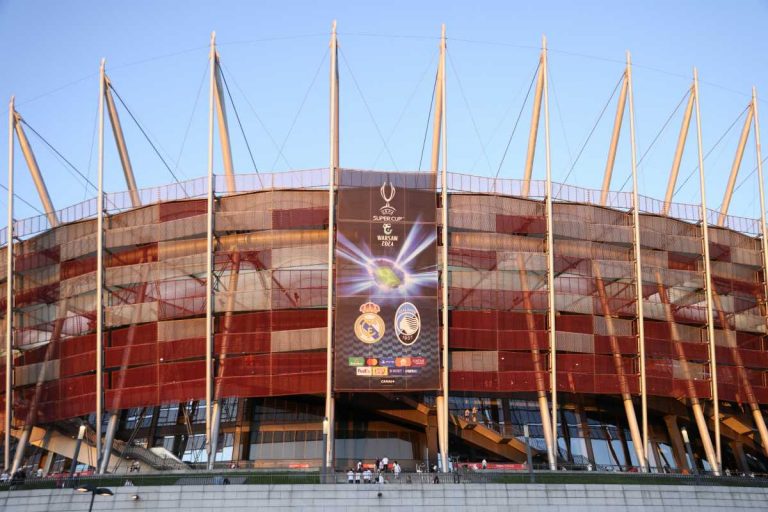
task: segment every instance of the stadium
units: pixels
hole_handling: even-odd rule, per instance
[[[631,62],[624,76],[604,188],[598,191],[562,184],[530,176],[535,155],[549,160],[546,43],[540,59],[525,174],[522,178],[472,176],[448,171],[445,131],[445,37],[437,81],[431,170],[411,173],[346,169],[338,161],[338,77],[335,31],[331,43],[330,167],[281,173],[238,174],[233,171],[217,52],[211,43],[209,175],[146,190],[136,187],[109,80],[101,66],[100,153],[103,160],[105,113],[109,119],[126,177],[126,192],[105,193],[100,165],[98,197],[61,210],[53,209],[18,112],[10,107],[11,147],[17,142],[37,185],[46,214],[13,222],[2,234],[5,468],[41,468],[45,474],[179,471],[210,468],[346,470],[360,460],[370,462],[385,456],[407,470],[486,460],[491,467],[648,472],[768,473],[768,433],[764,421],[768,392],[765,219],[739,218],[700,204],[681,204],[638,195],[635,175],[633,192],[611,191],[611,172],[626,105],[632,125]],[[678,147],[681,155],[699,95],[694,78]],[[759,136],[757,101],[753,96],[744,130]],[[226,173],[212,174],[216,126]],[[13,218],[13,153],[11,149],[8,218]],[[676,154],[669,190],[674,191],[680,162]],[[731,188],[742,161],[737,153]],[[547,144],[539,140],[540,117]]]

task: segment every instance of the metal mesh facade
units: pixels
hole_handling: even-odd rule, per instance
[[[556,329],[556,390],[572,394],[617,395],[630,400],[641,392],[638,322],[644,322],[647,396],[683,400],[712,399],[711,368],[716,366],[719,400],[757,412],[768,402],[768,347],[766,343],[765,276],[757,220],[727,217],[723,228],[714,227],[719,213],[708,211],[715,328],[716,361],[710,361],[700,207],[672,204],[670,217],[660,216],[662,202],[641,197],[640,236],[643,276],[635,275],[631,193],[611,193],[606,207],[597,206],[599,192],[555,184],[553,221],[556,324],[548,325],[546,230],[543,182],[532,182],[530,197],[521,198],[521,181],[449,174],[449,393],[468,394],[547,393],[550,389],[548,329]],[[290,173],[236,176],[238,194],[217,194],[214,215],[215,399],[325,394],[328,225],[328,172],[323,169]],[[141,191],[142,207],[132,208],[126,193],[107,194],[104,242],[104,408],[110,411],[205,399],[206,182],[193,181]],[[18,222],[17,235],[24,239],[15,246],[14,425],[45,425],[95,412],[96,235],[95,200],[58,212],[62,225],[50,229],[44,216]],[[642,288],[645,319],[637,318],[637,286]],[[0,258],[0,271],[5,291],[5,258]],[[224,189],[223,177],[217,177],[216,190]]]

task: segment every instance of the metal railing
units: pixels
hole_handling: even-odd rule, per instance
[[[328,188],[328,169],[308,169],[284,172],[241,174],[235,175],[237,193],[243,193],[267,190],[315,190]],[[522,197],[523,180],[470,175],[450,171],[448,175],[448,188],[451,193],[470,193]],[[142,207],[167,201],[202,198],[207,194],[207,178],[199,177],[176,183],[140,189],[138,191]],[[702,221],[701,205],[666,202],[642,195],[639,198],[639,210],[644,213],[662,215],[665,210],[670,218],[696,224]],[[560,202],[571,202],[600,206],[600,190],[553,182],[553,200]],[[97,213],[96,199],[92,198],[55,211],[60,224],[64,224],[95,217]],[[16,221],[16,236],[22,238],[30,237],[50,229],[50,224],[45,213]],[[760,221],[756,219],[729,215],[724,218],[724,226],[735,231],[754,236],[760,235]],[[105,193],[105,208],[108,213],[116,213],[134,208],[128,191]],[[605,207],[627,212],[632,206],[632,196],[630,192],[610,191]],[[545,181],[531,179],[528,199],[539,201],[545,197]],[[218,195],[227,195],[224,176],[216,175],[214,185]],[[710,223],[716,225],[720,213],[708,208],[707,215]],[[0,246],[7,244],[7,226],[0,230]]]
[[[474,469],[470,466],[460,466],[458,470],[447,473],[435,472],[372,473],[367,477],[361,472],[350,474],[339,471],[322,475],[317,470],[307,471],[246,471],[239,470],[192,473],[134,474],[115,476],[82,475],[73,477],[61,474],[43,478],[27,478],[23,480],[0,482],[0,491],[38,489],[73,489],[85,485],[104,487],[115,487],[231,485],[287,485],[324,484],[372,486],[377,485],[500,484],[527,484],[531,483],[560,484],[670,485],[732,486],[747,487],[768,487],[768,475],[760,474],[716,476],[710,473],[689,474],[670,472],[657,472],[645,473],[636,468],[599,466],[591,470],[585,465],[561,465],[560,471],[551,471],[543,465],[535,465],[533,470],[526,468],[515,470],[492,470]]]

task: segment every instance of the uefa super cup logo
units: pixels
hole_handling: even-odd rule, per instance
[[[384,215],[392,215],[397,209],[393,207],[390,204],[396,193],[396,189],[392,183],[388,180],[382,184],[380,191],[381,195],[384,200],[386,204],[380,208],[380,212]],[[389,191],[387,191],[387,185],[389,185]]]

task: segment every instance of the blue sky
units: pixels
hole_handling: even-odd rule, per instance
[[[225,71],[257,166],[262,171],[325,167],[328,163],[328,36],[332,20],[337,18],[341,53],[341,165],[346,167],[412,170],[418,167],[435,71],[440,24],[446,22],[449,40],[448,89],[449,166],[452,171],[494,176],[537,63],[541,34],[546,33],[550,44],[551,132],[554,179],[564,179],[622,73],[625,49],[633,52],[638,152],[643,155],[689,87],[694,64],[700,70],[704,149],[708,152],[745,108],[753,85],[768,98],[765,27],[768,16],[767,1],[523,2],[392,1],[382,2],[56,2],[0,0],[0,44],[5,49],[0,77],[0,99],[5,104],[14,93],[21,116],[95,183],[96,165],[95,130],[99,59],[105,57],[113,84],[181,179],[205,175],[207,158],[207,46],[211,30],[216,30]],[[57,209],[94,195],[30,132],[29,136]],[[641,164],[640,193],[663,197],[681,117],[679,110]],[[568,183],[600,188],[615,107],[613,100],[568,178]],[[138,183],[142,188],[174,181],[125,111],[120,111]],[[740,130],[740,122],[726,134],[705,161],[709,207],[719,206]],[[528,102],[499,175],[521,178],[530,117]],[[750,217],[759,216],[754,175],[737,191],[730,213]],[[125,188],[110,132],[107,127],[106,189],[114,192]],[[240,172],[253,172],[253,166],[230,109],[235,167]],[[630,169],[628,128],[625,124],[612,185],[619,189]],[[17,150],[17,190],[23,198],[40,205],[22,158]],[[692,129],[681,171],[681,181],[696,167],[695,133]],[[699,202],[697,175],[693,176],[674,199],[680,202]],[[754,143],[750,140],[740,175],[744,178],[755,166]],[[6,184],[7,143],[0,144],[0,183]],[[534,167],[534,177],[544,177],[543,146]],[[16,218],[34,215],[34,210],[17,201]]]

